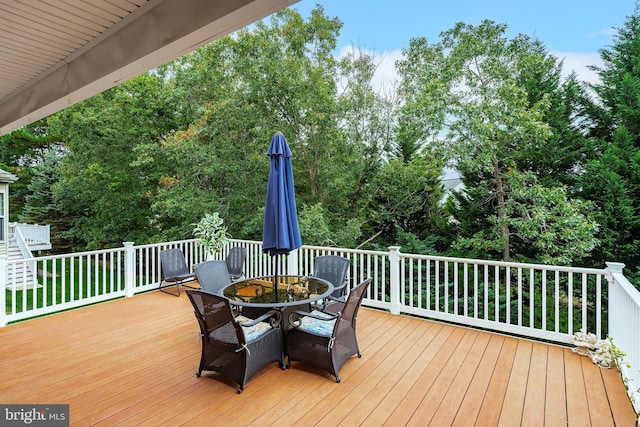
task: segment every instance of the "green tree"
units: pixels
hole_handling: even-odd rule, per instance
[[[153,141],[172,127],[172,111],[163,101],[162,92],[164,81],[150,72],[64,110],[51,118],[49,122],[55,134],[63,135],[65,145],[68,151],[59,168],[60,180],[54,187],[54,201],[57,209],[70,219],[72,226],[64,235],[76,242],[76,247],[92,249],[117,246],[126,240],[145,242],[156,233],[153,226],[149,194],[154,187],[153,178],[159,172],[133,163],[136,158],[134,150],[137,145]]]
[[[626,274],[633,281],[640,284],[640,195],[640,3],[636,1],[633,14],[628,17],[623,28],[618,29],[612,46],[600,51],[604,66],[592,68],[600,75],[601,83],[591,85],[598,99],[587,103],[585,109],[587,122],[590,126],[589,133],[596,142],[592,159],[585,167],[579,181],[580,196],[594,201],[599,209],[598,220],[602,225],[600,233],[602,244],[592,255],[592,263],[602,265],[607,261],[618,261],[627,264]]]
[[[523,173],[539,171],[524,161],[526,154],[548,146],[554,134],[549,123],[551,100],[557,88],[557,61],[547,54],[539,42],[521,34],[510,40],[505,37],[506,26],[484,20],[478,27],[461,23],[441,34],[441,42],[431,45],[424,39],[413,39],[399,66],[402,79],[403,95],[407,97],[408,118],[401,122],[417,121],[405,133],[427,141],[445,133],[443,145],[449,151],[454,166],[463,173],[466,192],[458,197],[475,206],[470,211],[466,205],[455,204],[456,197],[450,203],[454,217],[452,227],[459,238],[454,248],[466,248],[472,252],[489,250],[510,261],[514,248],[517,254],[524,246],[512,237],[518,233],[515,227],[523,212],[513,206],[526,201],[531,202]],[[479,227],[469,229],[469,221],[462,227],[455,226],[471,212],[480,214]],[[565,192],[548,192],[555,197],[554,205],[571,207]],[[546,225],[543,217],[533,215],[529,226],[538,229],[538,237]],[[586,215],[584,221],[574,226],[582,230],[593,230]],[[565,237],[577,232],[566,220]],[[558,166],[557,170],[569,169],[576,161],[571,156],[568,165]],[[562,208],[555,213],[571,214],[575,210]],[[555,78],[556,84],[542,84],[546,78]],[[539,248],[535,258],[540,258],[545,253]],[[574,253],[575,258],[584,254]]]
[[[394,159],[381,165],[379,172],[373,178],[367,188],[370,199],[367,207],[369,215],[365,228],[375,230],[383,237],[378,244],[387,245],[396,244],[399,232],[414,234],[417,239],[425,240],[434,235],[438,235],[445,220],[443,211],[440,204],[443,194],[443,189],[439,179],[442,172],[442,162],[438,160],[425,155],[415,155],[413,159],[406,164],[402,159]]]
[[[18,220],[20,216],[29,192],[28,188],[33,174],[32,168],[40,162],[48,151],[59,149],[59,144],[55,135],[50,134],[46,118],[35,123],[31,124],[0,137],[0,167],[16,175],[19,179],[11,185],[9,207],[10,217],[12,221]]]
[[[28,193],[25,199],[25,206],[18,220],[24,223],[45,224],[50,225],[50,233],[52,249],[55,253],[68,253],[73,251],[72,243],[63,237],[66,231],[71,228],[69,218],[60,211],[54,201],[54,187],[60,178],[59,167],[63,153],[57,150],[50,150],[43,155],[42,159],[33,169],[33,176],[27,188]]]
[[[501,221],[505,222],[510,233],[509,237],[533,248],[531,255],[518,253],[513,257],[520,261],[559,265],[571,265],[574,261],[587,257],[599,242],[594,237],[597,233],[599,226],[592,218],[592,204],[579,199],[571,200],[567,197],[565,185],[549,188],[538,184],[535,174],[513,174],[508,178],[513,188],[505,206],[506,216],[501,219],[496,216],[488,217],[487,228],[476,233],[471,237],[460,238],[454,243],[457,249],[466,249],[490,251],[500,250],[503,241],[493,238],[504,226]]]
[[[292,151],[298,205],[319,203],[327,196],[331,181],[340,165],[338,153],[344,145],[337,126],[336,105],[335,62],[331,54],[341,23],[323,16],[321,8],[313,11],[309,21],[304,21],[295,11],[287,10],[280,12],[248,29],[244,29],[204,47],[166,67],[166,76],[176,75],[169,84],[177,94],[193,94],[193,98],[182,109],[195,117],[189,125],[147,145],[139,145],[137,164],[162,171],[152,196],[157,227],[166,236],[174,236],[206,212],[217,211],[225,218],[231,234],[256,239],[261,238],[261,208],[264,204],[269,165],[266,153],[273,134],[279,130],[285,135]]]

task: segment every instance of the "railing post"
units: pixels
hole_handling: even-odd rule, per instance
[[[124,274],[125,280],[125,296],[130,297],[134,296],[135,292],[135,250],[133,246],[135,242],[124,242],[123,244],[125,248],[125,260],[124,264],[125,270]]]
[[[604,262],[607,266],[607,271],[610,273],[623,273],[623,269],[626,265],[624,263],[616,262]],[[608,275],[607,279],[610,280],[610,275]]]
[[[6,297],[7,275],[7,260],[6,255],[0,255],[0,327],[6,326],[7,322],[6,307]]]
[[[298,275],[299,269],[299,249],[298,249],[291,251],[288,256],[287,265],[287,271],[289,275]]]
[[[613,301],[614,303],[616,292],[615,285],[615,281],[612,275],[614,273],[623,273],[624,263],[614,262],[605,262],[607,267],[605,270],[605,276],[608,283],[608,305],[607,309],[608,325],[608,335],[612,337],[612,329],[616,335],[618,326],[618,324],[616,316],[617,312],[614,307]]]
[[[401,288],[400,271],[401,273],[400,264],[400,246],[389,246],[390,278],[390,312],[393,314],[400,314],[400,300]]]

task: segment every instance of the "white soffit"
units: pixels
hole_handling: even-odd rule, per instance
[[[4,134],[54,113],[64,108],[108,89],[291,5],[300,0],[17,0],[0,0],[0,135]]]

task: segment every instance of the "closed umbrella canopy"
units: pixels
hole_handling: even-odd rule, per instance
[[[263,228],[263,251],[268,252],[271,256],[289,253],[302,245],[298,223],[291,158],[291,152],[283,134],[278,131],[273,138],[267,153],[270,158],[270,171],[268,181]]]

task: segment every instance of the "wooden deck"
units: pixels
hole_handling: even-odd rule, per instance
[[[367,309],[361,309],[357,332],[363,357],[350,360],[341,371],[342,382],[338,384],[328,375],[294,362],[292,368],[283,372],[275,363],[262,371],[248,383],[243,394],[237,395],[235,385],[210,372],[197,379],[200,345],[197,323],[185,293],[178,298],[158,292],[96,305],[0,328],[0,404],[70,404],[72,426],[102,425],[197,426],[337,425],[492,426],[635,426],[635,416],[617,371],[597,368],[588,358],[578,356],[566,348]]]

